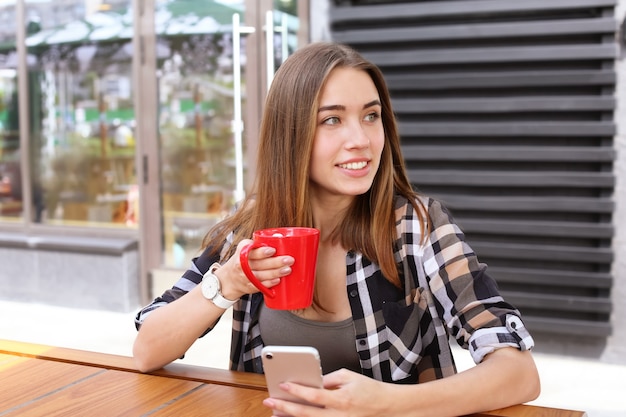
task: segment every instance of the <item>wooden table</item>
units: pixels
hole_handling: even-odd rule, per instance
[[[0,417],[61,416],[65,417],[80,416],[182,416],[186,417],[203,416],[217,417],[222,416],[269,417],[272,413],[260,403],[267,395],[263,375],[178,364],[173,364],[149,374],[141,374],[134,369],[132,358],[128,357],[4,340],[0,339]],[[470,417],[585,417],[585,412],[522,405],[476,414]]]

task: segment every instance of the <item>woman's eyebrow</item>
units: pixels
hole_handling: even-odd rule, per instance
[[[381,102],[377,99],[367,103],[363,106],[363,110],[364,109],[374,106],[379,105],[377,106],[382,106]]]
[[[344,105],[340,105],[336,104],[338,105],[332,105],[322,106],[318,109],[318,113],[323,111],[340,110],[345,111],[346,107]],[[378,106],[382,106],[379,100],[377,99],[369,102],[363,105],[363,109],[378,105]]]
[[[345,110],[346,108],[345,106],[341,105],[329,105],[325,106],[321,106],[318,110],[318,114],[320,112],[334,110]]]

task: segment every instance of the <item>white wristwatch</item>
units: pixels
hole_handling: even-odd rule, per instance
[[[221,266],[217,263],[214,263],[204,275],[201,285],[201,288],[203,296],[214,303],[218,308],[227,309],[237,302],[239,300],[234,300],[234,301],[226,299],[221,293],[221,287],[219,279],[213,272]]]

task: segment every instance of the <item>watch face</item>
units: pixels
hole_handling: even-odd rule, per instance
[[[218,278],[211,274],[207,274],[203,279],[202,284],[202,292],[205,298],[209,299],[213,299],[218,293],[219,287],[219,283]]]

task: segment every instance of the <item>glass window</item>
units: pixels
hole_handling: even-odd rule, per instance
[[[235,170],[232,123],[233,117],[232,14],[243,11],[243,2],[231,2],[227,5],[216,2],[204,2],[201,6],[181,1],[175,2],[157,1],[155,14],[157,38],[159,109],[159,132],[161,155],[161,174],[163,213],[165,265],[182,268],[198,249],[207,230],[229,210],[234,202]]]
[[[186,267],[190,258],[197,254],[206,231],[232,209],[238,197],[237,171],[248,171],[246,141],[242,143],[243,158],[237,155],[233,127],[239,122],[235,120],[234,66],[238,58],[241,71],[240,90],[242,94],[239,105],[246,107],[246,88],[261,89],[257,73],[249,81],[246,75],[246,36],[242,34],[239,57],[234,56],[233,35],[233,14],[240,14],[240,24],[245,26],[245,14],[266,16],[259,6],[254,12],[244,8],[253,2],[236,1],[222,2],[203,2],[201,6],[182,1],[156,1],[157,55],[158,59],[159,133],[161,156],[161,199],[163,206],[164,260],[165,266],[178,268]],[[296,15],[296,1],[277,1],[272,16],[274,23],[274,67],[278,68],[285,58],[296,49],[298,22]],[[251,125],[245,134],[256,135],[256,127]],[[263,36],[263,28],[257,27],[259,36]]]
[[[97,7],[85,9],[83,0],[35,1],[26,3],[27,16],[41,24],[27,36],[30,75],[29,82],[32,118],[30,138],[35,221],[50,224],[94,224],[102,226],[137,227],[137,184],[135,176],[135,146],[132,83],[132,18],[131,1],[110,1]]]
[[[0,219],[4,221],[21,220],[23,211],[20,154],[18,98],[17,59],[15,32],[15,4],[4,5],[0,12]]]

